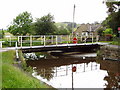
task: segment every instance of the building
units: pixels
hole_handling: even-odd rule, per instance
[[[96,23],[98,24],[92,24],[86,23],[88,24],[81,24],[74,33],[75,34],[82,37],[82,40],[86,40],[84,39],[88,40],[86,39],[96,38],[98,36],[97,31],[97,29],[101,27],[101,24]]]

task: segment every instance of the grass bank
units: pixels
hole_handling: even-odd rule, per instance
[[[15,51],[9,51],[5,52],[1,52],[2,54],[2,88],[50,88],[50,87],[36,79],[29,75],[23,71],[19,69],[19,68],[14,65],[16,63],[14,59],[15,59]]]

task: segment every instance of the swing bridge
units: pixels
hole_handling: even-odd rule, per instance
[[[101,43],[97,42],[99,41],[99,36],[93,37],[95,36],[79,36],[77,35],[73,37],[72,35],[33,35],[29,36],[12,36],[6,37],[7,39],[8,44],[9,42],[9,46],[13,46],[12,45],[16,48],[14,49],[20,49],[24,52],[33,52],[42,51],[57,50],[68,51],[79,50],[86,51],[86,50],[88,51],[92,49],[98,48],[100,45],[104,45],[106,43]],[[90,41],[87,41],[87,39],[90,39]]]

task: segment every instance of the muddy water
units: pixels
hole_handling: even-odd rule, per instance
[[[100,60],[96,59],[96,53],[81,53],[77,52],[69,53],[65,53],[57,52],[57,54],[56,54],[53,52],[46,52],[42,53],[40,52],[38,53],[29,53],[25,54],[25,56],[28,60],[27,59],[27,64],[28,66],[32,66],[34,69],[34,71],[32,75],[38,79],[54,87],[55,88],[72,88],[72,82],[73,84],[73,88],[120,88],[120,61],[116,61]],[[76,71],[72,73],[72,67],[74,66],[76,67]],[[72,76],[73,74],[73,78]]]

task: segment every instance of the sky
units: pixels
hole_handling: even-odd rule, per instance
[[[104,20],[107,16],[107,10],[106,5],[102,3],[104,1],[102,0],[0,0],[0,29],[7,29],[7,26],[10,25],[14,18],[20,14],[21,13],[25,11],[31,13],[34,20],[37,18],[41,18],[43,16],[48,14],[49,13],[54,16],[54,21],[57,22],[73,22],[73,11],[74,3],[76,7],[75,10],[75,17],[74,21],[79,24],[84,23],[92,23],[96,21],[100,22]]]

